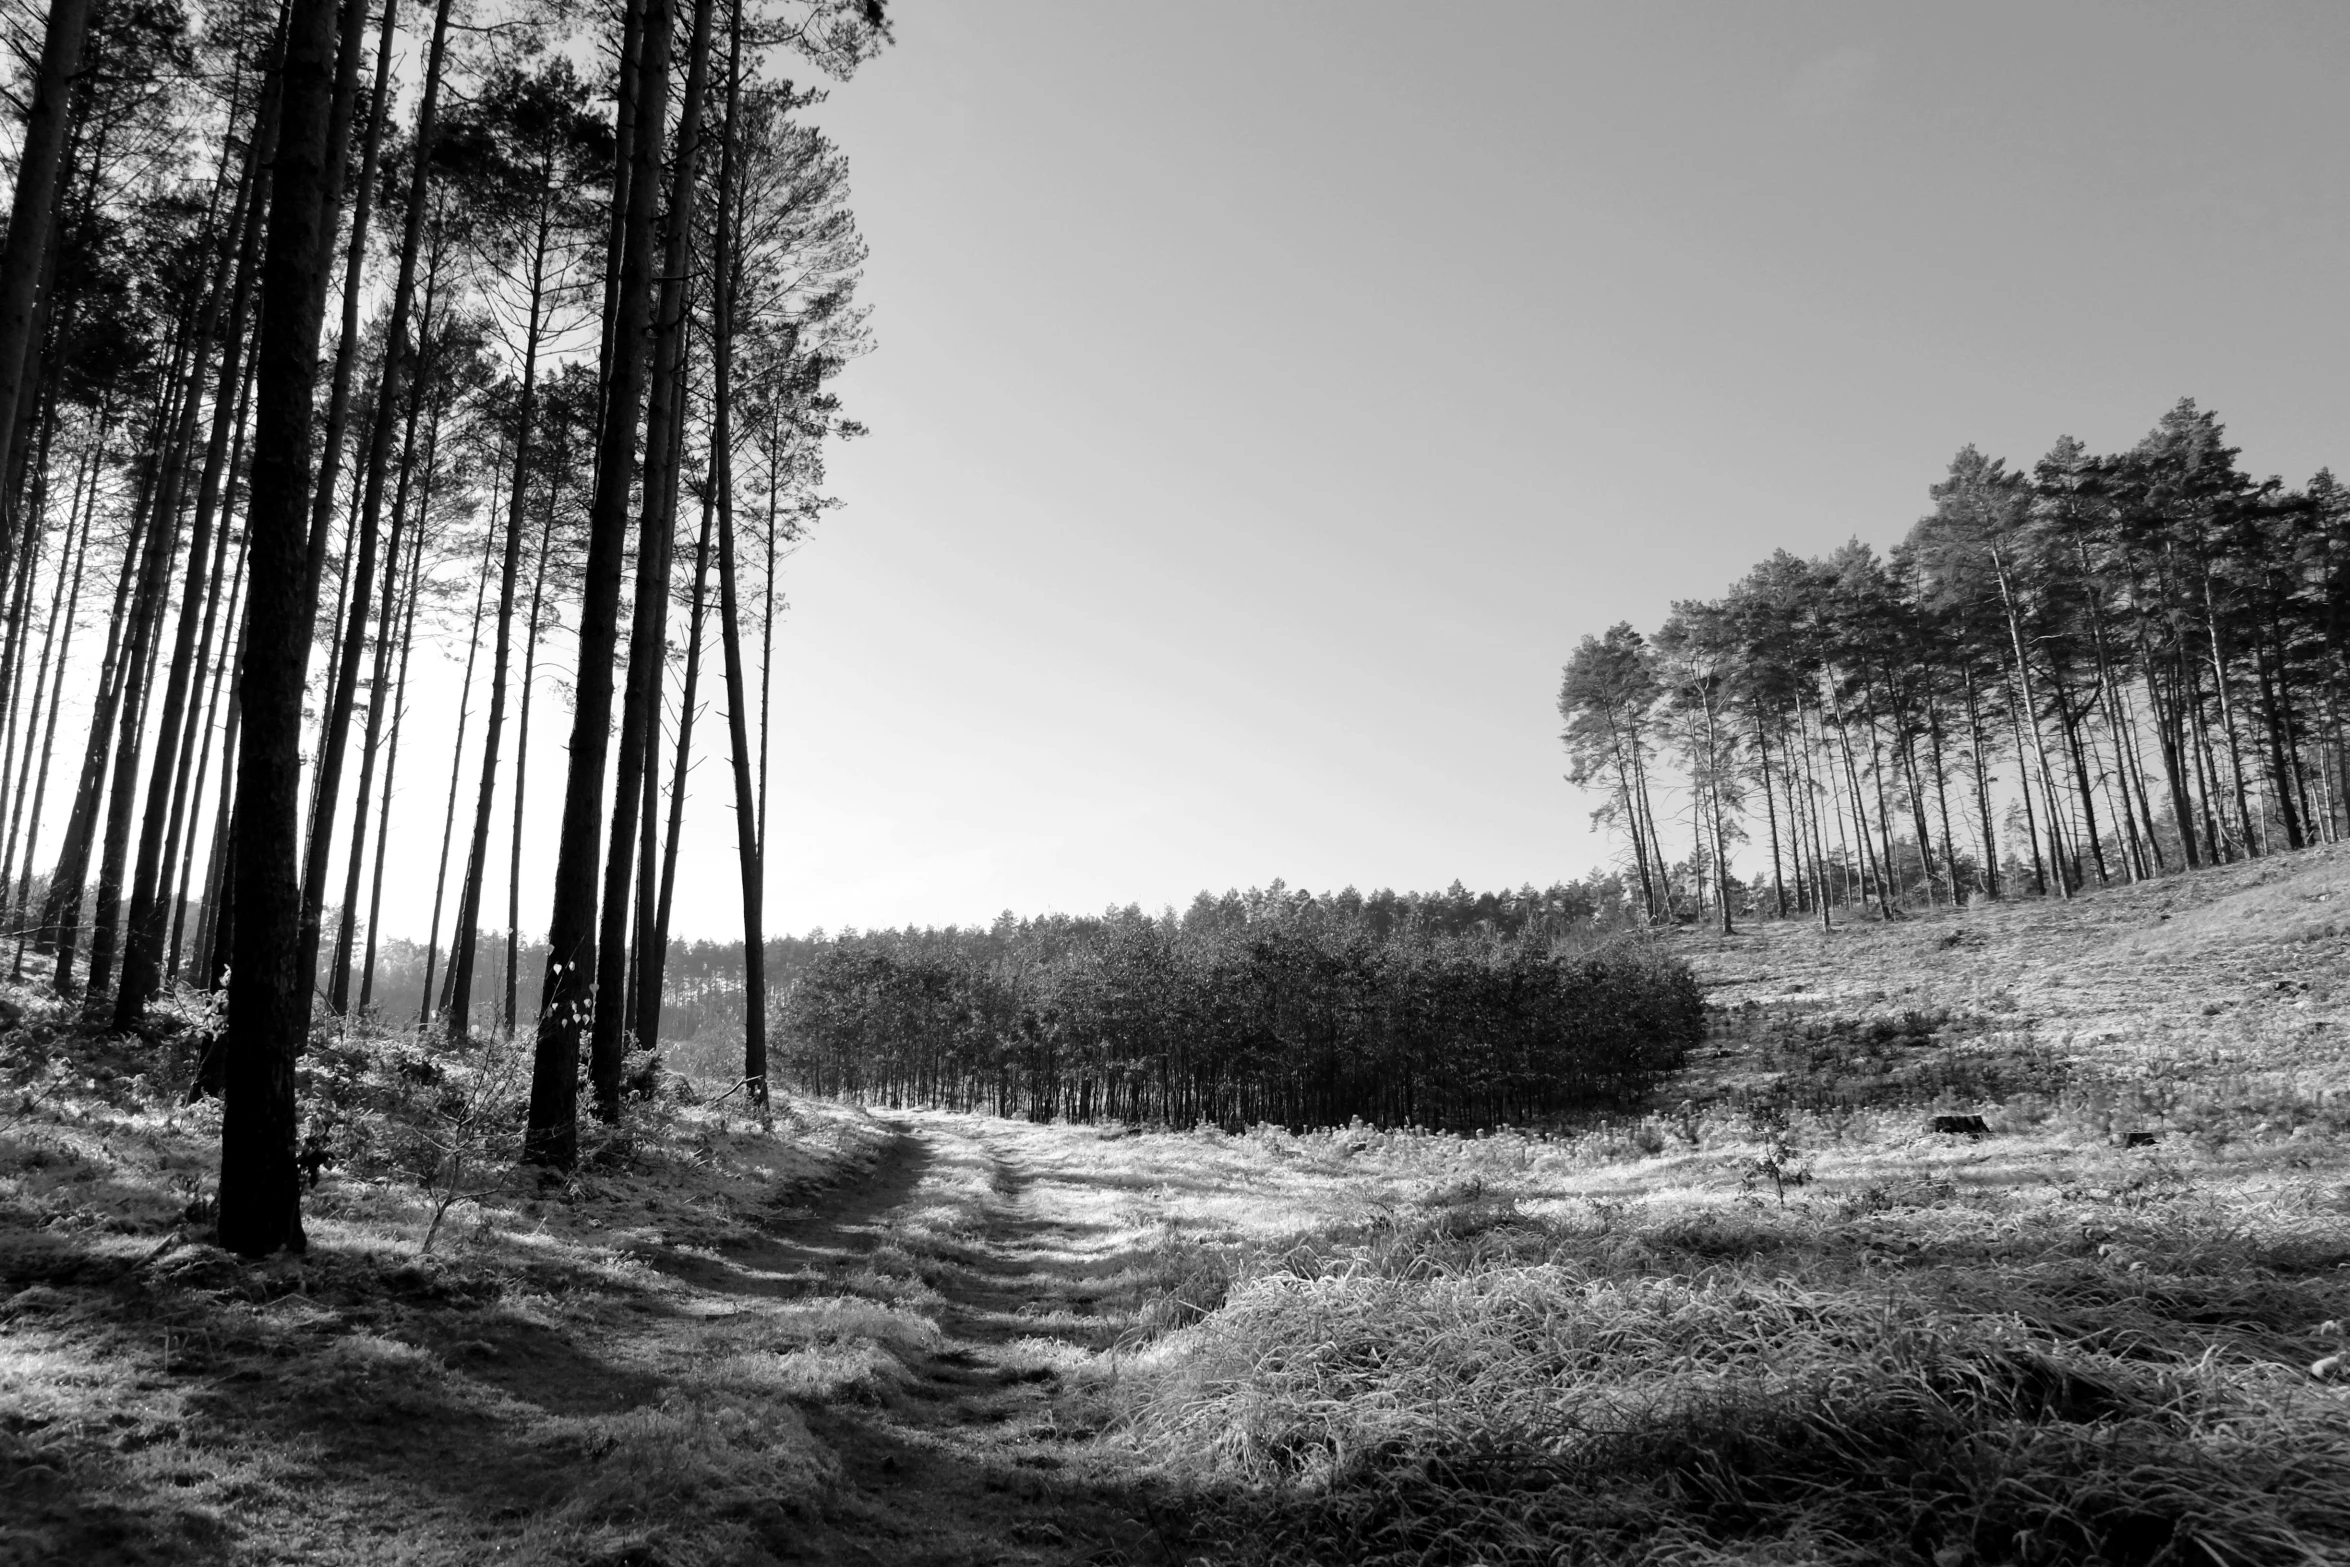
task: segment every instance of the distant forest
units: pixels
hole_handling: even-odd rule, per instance
[[[1623,886],[1615,872],[1601,871],[1580,882],[1476,893],[1456,882],[1444,892],[1309,893],[1276,879],[1268,888],[1197,895],[1185,914],[1147,915],[1136,906],[1095,915],[1000,916],[991,925],[768,937],[763,945],[769,994],[781,998],[826,955],[844,949],[993,951],[1040,941],[1061,950],[1083,945],[1113,926],[1155,922],[1194,931],[1268,928],[1268,922],[1317,917],[1359,931],[1372,942],[1453,940],[1533,944],[1575,943],[1629,922]],[[627,1021],[632,1040],[672,1052],[670,1059],[713,1077],[739,1068],[746,1012],[742,942],[672,939],[666,948],[661,1014],[652,1027],[632,1014]],[[389,936],[377,955],[371,1005],[384,1021],[397,1024],[443,1014],[449,1003],[447,949]],[[547,949],[544,941],[523,941],[516,949],[515,990],[528,997],[543,988]],[[482,984],[491,995],[506,991],[505,944],[484,931]],[[422,1005],[428,984],[436,995],[432,1009]]]
[[[1624,845],[1626,899],[1648,920],[1817,916],[2022,895],[2051,896],[2335,840],[2346,830],[2344,698],[2350,671],[2350,493],[2326,470],[2298,488],[2244,474],[2217,416],[2183,400],[2129,451],[2101,456],[2066,436],[2027,472],[1966,446],[1930,491],[1931,509],[1886,556],[1856,541],[1818,560],[1776,551],[1718,599],[1678,601],[1653,637],[1624,624],[1583,640],[1566,666],[1559,699],[1571,780],[1603,797],[1592,817]]]
[[[1185,914],[1114,910],[1099,916],[1003,917],[987,928],[848,933],[816,945],[780,993],[775,1068],[792,1086],[810,1092],[1030,1117],[1161,1123],[1332,1125],[1352,1119],[1453,1129],[1529,1122],[1635,1096],[1675,1069],[1703,1031],[1704,1007],[1689,969],[1639,941],[1591,940],[1594,922],[1621,903],[1575,886],[1492,894],[1312,894],[1276,884],[1266,889],[1197,897]]]

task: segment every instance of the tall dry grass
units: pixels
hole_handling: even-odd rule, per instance
[[[1204,1489],[1239,1488],[1229,1547],[1247,1560],[1460,1562],[1672,1561],[2278,1563],[2341,1560],[2350,1550],[2350,1395],[2307,1370],[2322,1324],[2344,1310],[2350,1221],[2318,1215],[2260,1238],[2230,1213],[2181,1201],[2090,1238],[2023,1224],[1980,1226],[1888,1226],[1881,1212],[1672,1211],[1627,1224],[1619,1213],[1546,1223],[1488,1196],[1467,1197],[1407,1222],[1333,1233],[1233,1283],[1221,1307],[1146,1349],[1120,1389],[1128,1439],[1161,1471]]]

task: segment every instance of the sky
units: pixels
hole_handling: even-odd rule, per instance
[[[779,645],[768,929],[983,922],[997,913],[1182,905],[1203,888],[1549,884],[1612,858],[1563,772],[1555,691],[1575,642],[1621,619],[1652,629],[1675,599],[1712,596],[1769,552],[1897,541],[1964,443],[2028,463],[2067,432],[2102,450],[2130,444],[2182,395],[2221,411],[2250,471],[2298,480],[2350,455],[2343,279],[2349,278],[2350,9],[2336,5],[1635,5],[891,0],[897,42],[814,112],[849,157],[877,347],[837,384],[872,433],[834,455],[836,510],[790,561]],[[676,929],[719,940],[739,931],[720,714],[693,785]],[[534,780],[525,926],[542,919],[560,780]],[[430,883],[418,872],[395,884],[386,925],[422,933]]]

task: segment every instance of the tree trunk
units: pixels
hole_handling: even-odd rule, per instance
[[[174,776],[184,787],[187,771],[181,739],[190,685],[198,662],[199,603],[205,603],[201,631],[208,641],[216,592],[207,598],[208,579],[216,590],[219,563],[209,560],[232,436],[242,430],[247,394],[244,346],[257,273],[267,178],[258,183],[239,240],[234,291],[225,326],[223,354],[210,433],[196,499],[187,570],[148,785],[130,897],[121,981],[116,998],[113,1026],[120,1033],[137,1028],[158,981],[167,913],[156,894],[168,857],[167,836],[176,837]],[[266,166],[275,136],[274,114],[265,114],[256,136],[258,159]],[[93,991],[98,983],[98,950],[93,944]],[[121,802],[127,828],[128,790]],[[222,528],[219,542],[224,549],[228,530]]]
[[[691,212],[715,0],[696,0],[680,119],[680,143],[675,161],[645,436],[646,464],[628,678],[619,731],[614,804],[604,876],[601,927],[597,944],[589,1074],[595,1113],[608,1121],[618,1114],[627,987],[629,892],[644,770],[666,666],[665,630],[676,472],[671,422],[681,417],[676,379],[685,337],[685,298],[690,260]],[[649,109],[640,133],[648,146],[654,141]],[[599,488],[612,476],[600,473]]]
[[[659,871],[658,891],[644,963],[640,963],[639,1032],[644,1049],[657,1048],[669,927],[696,710],[709,559],[714,520],[717,461],[714,450],[710,493],[704,496],[690,602],[685,670],[669,800],[669,813]]]
[[[525,1157],[544,1166],[567,1170],[577,1158],[577,1065],[581,1038],[595,1008],[602,790],[611,719],[612,672],[631,474],[644,372],[643,342],[651,306],[654,201],[668,88],[671,29],[671,0],[642,0],[642,43],[634,98],[638,123],[627,182],[624,253],[608,326],[612,349],[602,408],[583,586],[571,746],[553,892],[544,998],[537,1027]]]
[[[758,808],[757,837],[763,855],[768,839],[770,728],[776,593],[775,588],[778,534],[778,507],[783,490],[784,443],[782,433],[782,398],[775,399],[770,419],[768,500],[764,546],[759,714]],[[1651,818],[1649,835],[1652,843],[1656,842]]]
[[[240,682],[248,732],[238,761],[237,912],[226,1031],[218,1238],[223,1247],[249,1257],[305,1245],[300,1217],[294,1063],[307,1031],[309,994],[297,947],[300,901],[294,871],[304,657],[309,638],[304,517],[325,267],[323,192],[336,28],[333,0],[289,0],[280,129],[261,303],[257,432],[250,504],[250,643]]]
[[[212,752],[210,737],[215,729],[225,686],[229,684],[234,665],[232,650],[242,645],[242,594],[247,551],[242,541],[231,577],[231,594],[226,618],[225,637],[215,661],[209,696],[199,736],[197,768],[189,793],[189,822],[179,877],[180,895],[176,901],[167,965],[167,980],[177,980],[181,968],[184,919],[192,901],[201,908],[209,899],[212,883],[216,880],[222,844],[217,834],[206,867],[206,887],[191,899],[198,836],[196,825],[207,784]],[[222,755],[223,801],[225,805],[234,729],[223,734]]]
[[[2082,746],[2079,715],[2074,711],[2067,688],[2060,678],[2052,681],[2053,701],[2068,755],[2073,764],[2075,785],[2083,809],[2082,836],[2088,840],[2101,885],[2111,880],[2104,854],[2092,794],[2092,783]]]
[[[41,57],[33,75],[16,170],[11,213],[4,244],[0,244],[0,473],[9,472],[28,360],[33,355],[39,290],[54,232],[59,176],[71,127],[73,86],[91,11],[91,0],[50,0]],[[0,539],[0,597],[5,595],[12,550]]]
[[[2281,651],[2272,670],[2267,648],[2255,640],[2254,659],[2262,711],[2262,726],[2267,734],[2266,759],[2290,849],[2299,850],[2306,842],[2297,771],[2288,753],[2291,725],[2287,700],[2282,694],[2283,662]]]
[[[1876,848],[1870,841],[1870,824],[1849,731],[1850,724],[1837,694],[1834,675],[1831,671],[1826,677],[1830,704],[1828,716],[1832,718],[1843,763],[1844,782],[1848,790],[1853,814],[1855,834],[1862,848],[1865,875],[1873,875],[1876,887],[1876,901],[1881,918],[1890,921],[1895,918],[1890,897],[1890,864],[1878,862]],[[1872,719],[1872,750],[1876,744]],[[1887,838],[1887,861],[1891,857]]]
[[[646,169],[658,169],[658,154],[646,161],[637,144],[637,128],[641,117],[640,96],[647,88],[644,36],[648,0],[623,0],[621,37],[616,61],[613,178],[606,234],[606,252],[601,305],[596,418],[599,433],[608,421],[617,368],[615,346],[625,344],[633,351],[642,351],[620,335],[628,248],[632,240],[633,189],[641,160]],[[660,39],[660,79],[653,109],[653,139],[657,145],[661,134],[660,115],[666,104],[669,38]],[[657,25],[668,28],[673,7],[669,0],[661,0]],[[595,456],[600,465],[604,454],[600,444]]]
[[[207,887],[194,946],[200,966],[199,987],[209,992],[222,990],[230,957],[230,923],[227,917],[233,896],[235,793],[233,786],[241,720],[240,689],[245,646],[242,639],[229,683],[221,747],[223,787],[218,798],[206,877]]]
[[[748,737],[732,500],[732,433],[734,307],[741,266],[735,243],[737,214],[736,167],[743,20],[741,0],[735,0],[730,18],[726,117],[719,186],[719,218],[713,263],[714,427],[712,445],[712,489],[718,508],[720,623],[744,917],[745,1044],[743,1072],[754,1104],[764,1110],[768,1102],[765,1026],[766,998],[763,922],[763,841],[758,822],[764,796],[754,798]]]
[[[419,110],[402,243],[368,452],[350,607],[335,682],[324,716],[314,786],[313,818],[304,860],[299,960],[308,983],[315,983],[323,910],[341,777],[356,694],[357,665],[364,643],[367,611],[373,600],[373,571],[394,423],[407,396],[417,351],[408,340],[428,205],[429,176],[437,130],[437,102],[442,75],[451,0],[438,0]]]
[[[2129,697],[2123,675],[2117,673],[2113,705],[2116,717],[2117,748],[2121,751],[2125,765],[2124,785],[2125,805],[2134,807],[2151,862],[2150,874],[2159,875],[2168,871],[2167,859],[2157,831],[2147,785],[2135,703]]]
[[[1650,859],[1641,817],[1634,803],[1632,769],[1621,739],[1615,733],[1611,718],[1611,753],[1617,777],[1619,795],[1625,814],[1641,888],[1644,919],[1653,924],[1658,918],[1658,890],[1651,872]]]
[[[1766,728],[1758,716],[1755,729],[1763,798],[1766,808],[1766,823],[1771,856],[1773,888],[1777,918],[1787,918],[1788,906],[1783,873],[1781,845],[1776,801],[1774,797]]]
[[[447,1025],[450,1039],[461,1042],[469,1029],[476,954],[486,875],[486,860],[511,662],[511,632],[519,568],[536,393],[535,377],[551,228],[552,203],[546,194],[547,172],[542,171],[542,191],[535,233],[516,434],[507,511],[481,775],[452,950]]]
[[[626,1028],[640,1051],[656,1050],[666,955],[661,932],[666,923],[659,896],[660,848],[659,767],[667,650],[664,629],[661,660],[654,680],[645,732],[636,898],[635,943],[629,978],[630,992]],[[661,488],[665,552],[673,551],[677,506],[683,483],[684,410],[688,393],[687,370],[681,356],[674,390],[678,414],[671,419],[669,450],[663,465],[667,477]],[[659,573],[664,622],[670,593],[671,562],[665,558]]]
[[[24,856],[11,905],[17,921],[17,940],[11,964],[11,980],[23,979],[23,958],[29,936],[40,927],[31,916],[30,893],[59,712],[70,661],[70,649],[89,547],[89,514],[85,513],[73,576],[63,617],[54,677],[50,680],[39,760],[25,832]]]
[[[2175,823],[2181,841],[2182,857],[2188,870],[2198,868],[2203,860],[2197,840],[2194,811],[2188,781],[2188,762],[2183,694],[2178,688],[2166,686],[2158,673],[2152,649],[2141,634],[2139,651],[2142,677],[2146,686]]]
[[[1722,747],[1718,736],[1713,691],[1703,692],[1707,756],[1705,792],[1710,803],[1710,822],[1717,888],[1719,931],[1724,936],[1734,935],[1728,866],[1728,854],[1724,822],[1725,810],[1720,785]]]
[[[2239,742],[2227,676],[2227,663],[2221,640],[2211,573],[2207,567],[2202,573],[2202,580],[2209,659],[2221,716],[2221,726],[2227,740],[2233,796],[2248,855],[2256,855],[2258,850],[2254,842]]]
[[[388,839],[388,825],[405,711],[405,692],[412,653],[415,616],[421,593],[421,568],[425,531],[421,515],[410,552],[406,606],[402,616],[399,665],[395,683],[388,751],[375,835],[375,853],[366,921],[367,938],[362,962],[358,1008],[363,1014],[370,1007],[379,948],[379,917]]]
[[[403,533],[410,520],[409,493],[416,475],[419,424],[432,391],[427,373],[417,371],[410,380],[391,508],[391,533],[387,549],[359,772],[340,912],[330,970],[329,1005],[338,1016],[348,1008],[359,891],[366,862],[367,817],[377,761],[387,725],[386,696],[391,673],[392,629],[401,617],[399,571]],[[417,358],[421,361],[435,325],[441,251],[435,242],[425,282]],[[436,405],[427,440],[426,470],[414,511],[414,527],[419,546],[423,536],[437,452],[439,411]],[[364,601],[354,604],[352,621],[363,624],[368,606]]]
[[[390,100],[390,66],[398,0],[383,0],[367,132],[363,138],[360,180],[353,199],[352,220],[345,261],[340,325],[306,545],[306,574],[311,601],[315,605],[322,580],[332,502],[348,420],[351,388],[358,354],[364,264],[380,161],[380,148]],[[365,34],[363,9],[356,26],[346,17],[343,43],[352,90],[344,91],[345,60],[338,60],[337,126],[346,126],[354,111],[358,44]],[[330,144],[328,212],[337,207],[345,162],[345,132],[338,132]]]
[[[110,785],[106,761],[108,742],[96,723],[62,859],[71,858],[73,871],[58,927],[55,983],[61,994],[69,988],[79,906],[101,798],[106,804],[104,845],[93,920],[88,984],[93,1002],[110,981],[144,714],[141,701],[154,626],[163,611],[170,565],[177,548],[178,495],[187,453],[192,449],[210,341],[230,282],[228,272],[249,203],[256,202],[259,135],[244,161],[236,202],[223,229],[222,255],[188,335],[186,356],[173,362],[173,416],[155,422],[143,486],[148,518],[120,650],[99,706],[116,727]]]
[[[550,470],[547,507],[542,524],[530,609],[526,620],[525,659],[518,716],[509,872],[507,935],[505,962],[504,1026],[511,1036],[518,1028],[519,944],[519,919],[524,811],[531,706],[546,574],[551,553],[553,527],[560,487],[558,474]]]
[[[1982,719],[1974,668],[1971,663],[1962,664],[1962,681],[1969,727],[1969,741],[1983,851],[1982,874],[1987,895],[1995,901],[2001,896],[1999,865],[1989,782],[1989,740]]]
[[[234,636],[245,554],[240,547],[232,576],[227,551],[232,531],[230,502],[224,498],[208,579],[204,616],[193,658],[191,700],[198,708],[183,725],[170,794],[170,805],[156,898],[159,905],[158,924],[169,923],[168,952],[163,956],[162,983],[176,976],[186,880],[192,866],[196,836],[191,813],[202,790],[223,661],[213,654],[222,598],[228,598],[229,634]],[[245,454],[245,429],[253,375],[248,361],[236,416],[237,433],[228,462],[231,490]]]
[[[70,965],[88,859],[111,750],[117,681],[128,607],[145,549],[150,510],[143,497],[133,516],[118,570],[112,608],[99,673],[99,685],[71,811],[42,912],[37,950],[55,952],[60,960],[52,978],[62,994],[70,982]]]
[[[488,574],[488,555],[496,534],[485,531],[483,562],[477,571],[477,597],[468,641],[468,655],[461,689],[459,725],[451,757],[450,780],[427,944],[427,963],[418,1020],[419,1029],[430,1024],[434,1000],[433,984],[437,968],[439,931],[446,886],[446,875],[454,834],[456,806],[462,774],[462,750],[470,713],[470,694],[479,648],[479,632],[485,609]]]
[[[96,506],[98,470],[102,462],[106,423],[102,412],[86,466],[88,482],[77,485],[44,636],[35,683],[35,704],[28,717],[21,771],[12,794],[5,856],[0,858],[0,893],[18,924],[17,963],[11,978],[20,978],[30,884],[53,741]],[[21,881],[15,868],[20,826],[25,833]],[[42,735],[37,772],[31,735],[37,729]],[[24,808],[29,784],[33,801],[28,822]],[[70,588],[66,570],[71,557]]]
[[[2016,674],[2021,689],[2022,711],[2020,717],[2010,710],[2018,729],[2019,762],[2021,758],[2022,724],[2029,724],[2043,792],[2050,806],[2048,863],[2055,875],[2061,899],[2070,899],[2071,887],[2063,866],[2058,824],[2053,813],[2056,792],[2047,755],[2022,634],[2020,616],[2004,559],[1994,546],[1992,556],[2012,645]],[[2027,778],[2024,792],[2028,824],[2030,820],[2029,782]],[[2034,850],[2038,855],[2038,837],[2034,833]],[[2040,890],[2046,892],[2044,881]]]
[[[95,889],[87,985],[89,1000],[95,1005],[111,980],[121,910],[120,903],[145,716],[142,701],[155,624],[163,612],[170,566],[177,549],[173,513],[160,506],[147,531],[125,644],[115,670],[114,708],[117,726],[112,753],[111,776],[106,785],[102,856]],[[58,966],[62,984],[72,947],[61,939]]]
[[[29,755],[29,730],[37,720],[38,686],[30,708],[23,700],[22,664],[29,653],[31,603],[43,554],[54,438],[58,420],[54,393],[42,399],[46,409],[32,477],[23,506],[24,531],[14,588],[8,607],[5,653],[0,653],[0,740],[0,792],[17,771],[16,757],[21,725]],[[76,489],[69,503],[68,528],[79,509],[79,463]],[[0,853],[0,889],[8,880],[8,853]]]

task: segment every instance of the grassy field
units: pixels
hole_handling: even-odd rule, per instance
[[[31,998],[0,1046],[0,1562],[1512,1562],[2283,1563],[2350,1560],[2350,1081],[2339,992],[2350,856],[2321,851],[2052,904],[1950,911],[1834,932],[1788,923],[1729,938],[1675,935],[1718,1010],[1706,1049],[1647,1112],[1580,1128],[1219,1134],[1050,1126],[799,1102],[762,1127],[734,1101],[637,1103],[568,1182],[542,1182],[506,1162],[498,1057],[434,1064],[401,1040],[356,1040],[314,1055],[322,1166],[307,1258],[246,1267],[202,1243],[215,1112],[181,1107],[170,1044],[87,1041]],[[1981,1115],[1981,1135],[1933,1131],[1935,1115]]]
[[[1469,1142],[1356,1132],[1216,1141],[1186,1159],[1136,1141],[1133,1168],[1189,1172],[1153,1192],[1150,1217],[1197,1260],[1181,1297],[1208,1311],[1143,1348],[1120,1385],[1127,1437],[1147,1463],[1247,1499],[1223,1545],[1233,1558],[1477,1562],[2295,1562],[2350,1559],[2350,1343],[2350,1085],[2338,992],[2350,858],[2326,851],[2049,905],[1988,908],[1836,931],[1776,924],[1744,936],[1678,938],[1721,1011],[1710,1047],[1651,1115],[1567,1137],[1502,1130]],[[1935,1113],[1980,1113],[1984,1135],[1934,1133]]]

